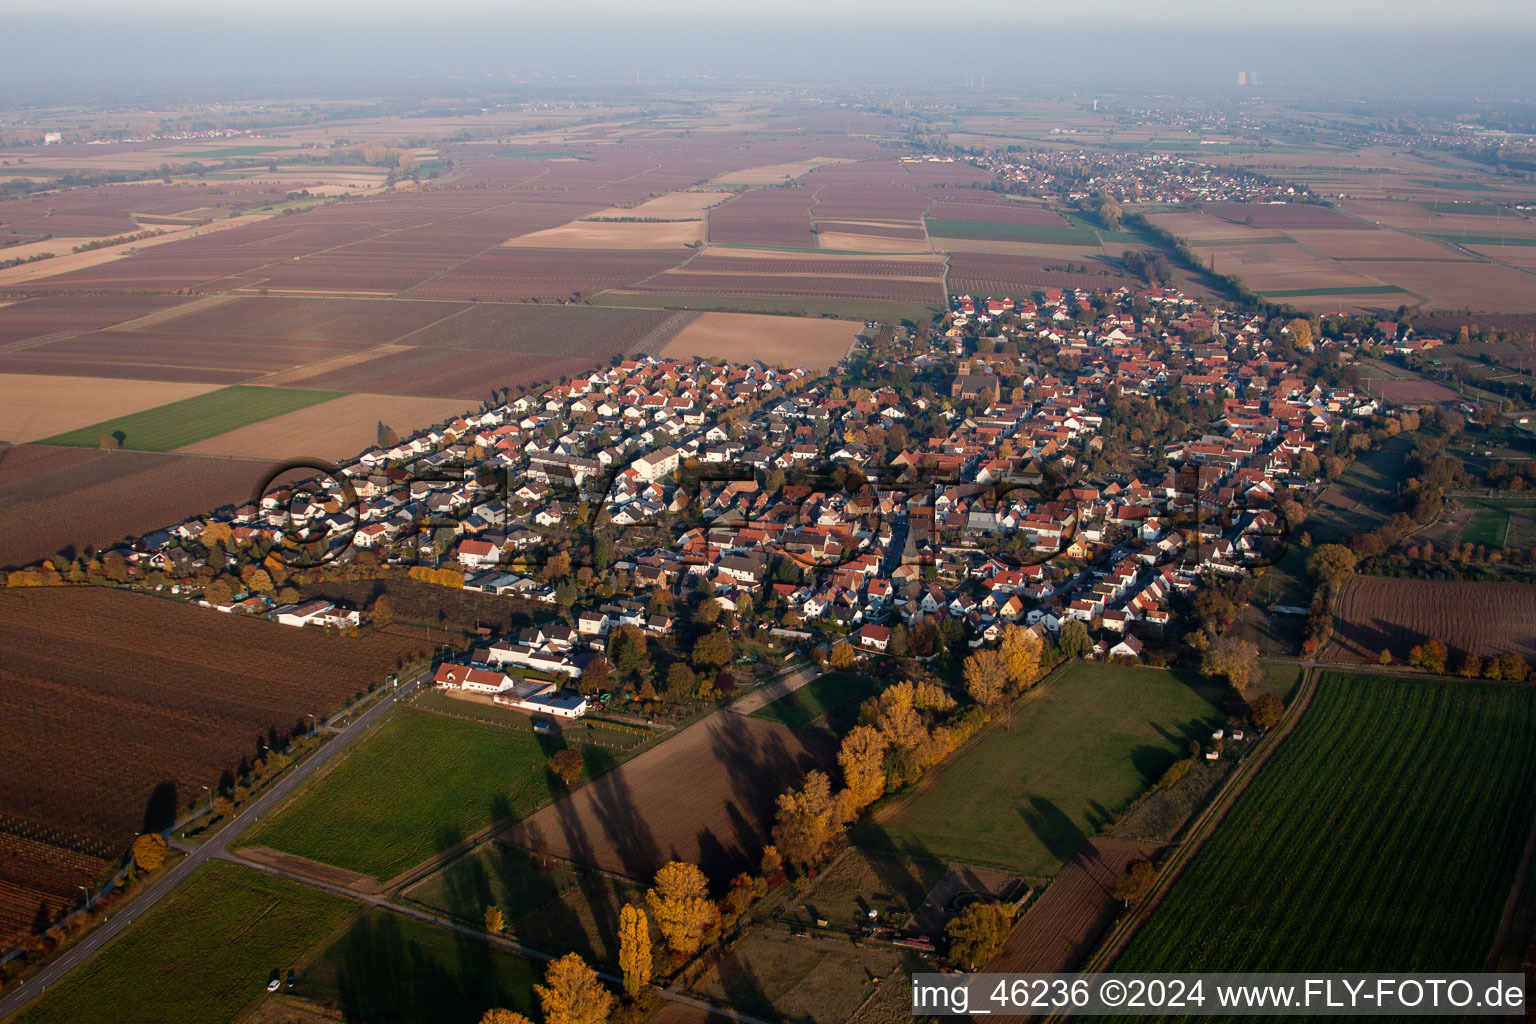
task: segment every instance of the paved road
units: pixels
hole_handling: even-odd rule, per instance
[[[394,706],[394,701],[386,697],[360,716],[244,808],[214,836],[190,850],[187,856],[37,974],[0,1002],[0,1019],[8,1018],[60,980],[89,956],[109,942],[140,916],[169,894],[199,867],[210,859],[224,855],[231,843],[263,814],[270,812],[323,764],[357,739]],[[402,699],[432,677],[430,670],[398,686],[395,696]]]

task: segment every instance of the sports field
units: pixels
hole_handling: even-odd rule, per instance
[[[1193,674],[1080,662],[1021,701],[1002,725],[991,729],[861,833],[858,841],[873,848],[895,848],[902,853],[999,868],[1034,878],[1053,874],[1117,813],[1159,777],[1193,739],[1206,737],[1222,717],[1216,705],[1224,691]]]
[[[1329,673],[1322,678],[1305,716],[1199,853],[1114,966],[1123,971],[1480,971],[1495,934],[1536,810],[1536,687]]]
[[[151,451],[171,451],[254,423],[343,396],[343,392],[302,390],[237,385],[83,427],[45,439],[44,444],[97,447],[104,436],[120,433],[122,448]]]
[[[547,760],[563,741],[404,707],[325,775],[249,836],[248,845],[268,847],[367,875],[384,882],[501,819],[525,814],[553,795]],[[602,748],[583,748],[590,771],[612,760]]]
[[[222,861],[210,861],[172,894],[18,1017],[18,1024],[77,1024],[88,1021],[112,1021],[118,1024],[192,1024],[234,1020],[241,1010],[262,994],[272,970],[287,972],[316,943],[341,924],[355,907],[349,900]]]

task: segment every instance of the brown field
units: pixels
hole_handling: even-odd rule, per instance
[[[1272,232],[1247,232],[1235,228],[1232,223],[1204,213],[1190,212],[1148,214],[1148,221],[1176,235],[1191,241],[1199,241],[1270,237]]]
[[[654,310],[565,305],[481,303],[401,339],[417,347],[522,352],[546,355],[553,349],[566,356],[585,356],[606,361],[614,355],[660,351],[667,341],[690,320],[690,315]]]
[[[1435,260],[1455,259],[1456,255],[1451,249],[1435,241],[1399,232],[1367,229],[1363,230],[1290,230],[1287,234],[1300,244],[1338,260],[1349,262],[1352,257],[1373,260],[1426,259]]]
[[[24,289],[39,281],[53,278],[72,272],[88,271],[125,258],[138,251],[245,226],[267,219],[262,216],[236,216],[204,225],[176,230],[144,240],[78,253],[58,250],[54,258],[0,270],[0,288]]]
[[[155,332],[103,331],[60,339],[0,355],[0,373],[78,375],[84,377],[117,377],[153,381],[176,381],[210,383],[234,383],[333,357],[349,347],[336,343],[294,342],[278,339],[225,337],[217,339]]]
[[[1478,234],[1536,235],[1536,221],[1511,211],[1499,216],[1458,213],[1442,193],[1437,193],[1435,201],[1443,205],[1433,209],[1412,200],[1347,200],[1341,205],[1348,212],[1371,221],[1409,230],[1447,234],[1462,231]],[[1472,198],[1479,202],[1508,201],[1505,196],[1489,197],[1469,193],[1455,198]]]
[[[421,347],[397,347],[388,354],[304,377],[304,386],[315,389],[440,398],[479,400],[487,398],[493,389],[524,387],[534,382],[554,382],[563,377],[589,370],[599,365],[597,358],[576,356],[563,357],[520,352],[492,352],[449,349],[437,350]]]
[[[815,157],[805,160],[750,168],[734,171],[715,177],[713,183],[723,185],[773,185],[799,177],[818,167],[853,162],[843,158]]]
[[[1369,387],[1386,401],[1398,405],[1435,404],[1459,399],[1457,392],[1440,383],[1421,379],[1376,379],[1366,378]]]
[[[1335,636],[1326,653],[1328,660],[1351,663],[1375,662],[1383,649],[1389,649],[1398,661],[1406,661],[1411,647],[1429,638],[1443,639],[1455,652],[1469,652],[1484,656],[1514,651],[1536,662],[1536,585],[1504,583],[1406,580],[1356,576],[1347,581],[1335,601]]]
[[[99,548],[167,526],[212,509],[249,500],[270,466],[266,462],[129,451],[103,452],[90,449],[27,445],[4,449],[0,467],[0,516],[7,527],[0,535],[0,566],[27,565],[70,546]]]
[[[675,191],[652,198],[633,206],[623,207],[613,206],[585,215],[584,220],[598,220],[634,217],[656,218],[703,219],[708,209],[721,203],[736,194],[730,191]]]
[[[905,238],[837,232],[822,229],[817,233],[818,243],[822,248],[863,252],[886,253],[926,253],[930,251],[926,241],[918,238]]]
[[[697,863],[718,887],[741,870],[751,870],[771,827],[776,797],[814,767],[825,770],[834,757],[830,738],[723,711],[707,717],[506,830],[504,838],[522,847],[645,881],[671,858]]]
[[[1050,883],[1042,896],[1034,903],[1010,933],[1002,948],[984,967],[986,972],[1014,973],[1066,973],[1075,970],[1122,908],[1110,894],[1110,887],[1132,861],[1149,857],[1156,847],[1107,838],[1091,839]]]
[[[1235,275],[1254,292],[1294,290],[1309,287],[1327,289],[1351,286],[1374,287],[1398,282],[1368,275],[1297,245],[1275,244],[1246,248],[1240,247],[1222,248],[1208,254],[1202,253],[1208,260],[1214,256],[1216,272]],[[1391,272],[1395,273],[1397,265],[1392,263]]]
[[[223,455],[279,459],[310,457],[343,461],[375,445],[378,422],[388,424],[402,437],[470,411],[465,400],[451,398],[407,397],[372,394],[352,394],[242,427],[180,449],[181,453]]]
[[[532,232],[509,239],[505,245],[535,248],[591,250],[654,250],[690,246],[703,241],[706,235],[706,223],[702,218],[695,220],[675,220],[659,222],[631,222],[581,219],[553,228]]]
[[[372,299],[287,297],[281,296],[233,297],[221,296],[191,304],[165,318],[124,324],[124,329],[136,331],[154,325],[158,333],[195,336],[250,337],[356,345],[370,345],[391,342],[469,308],[466,304]]]
[[[101,329],[149,315],[158,310],[174,309],[186,300],[168,296],[103,296],[84,295],[80,296],[54,296],[9,302],[0,311],[0,353],[21,347],[15,343],[55,334]]]
[[[662,355],[673,357],[700,356],[742,362],[760,361],[773,365],[799,366],[823,371],[844,357],[860,327],[854,322],[816,318],[708,312],[700,314],[661,350]]]
[[[57,847],[61,895],[86,881],[72,865],[75,855],[114,858],[144,826],[148,801],[157,788],[169,783],[171,811],[180,813],[244,755],[253,754],[269,727],[285,732],[311,711],[323,714],[426,649],[424,643],[380,632],[359,638],[335,637],[108,588],[76,587],[0,591],[0,703],[8,727],[0,738],[0,820],[5,831]],[[0,858],[0,881],[9,878],[6,861]]]
[[[1382,266],[1381,272],[1389,282],[1424,296],[1426,307],[1453,308],[1491,309],[1510,312],[1536,312],[1536,278],[1520,270],[1491,263],[1465,262],[1405,262],[1370,266]],[[1406,299],[1386,295],[1380,305],[1395,306]]]
[[[1505,263],[1536,270],[1536,246],[1479,245],[1466,247],[1480,254]]]
[[[1262,230],[1317,229],[1360,229],[1360,222],[1343,214],[1325,207],[1299,203],[1269,204],[1226,202],[1204,203],[1203,212],[1221,220]]]
[[[1033,290],[1053,287],[1069,287],[1093,289],[1112,289],[1123,285],[1135,288],[1142,287],[1141,282],[1100,261],[1043,258],[982,253],[956,253],[951,255],[948,285],[951,294],[969,293],[976,297],[990,295],[995,297],[1029,295]],[[1088,265],[1089,273],[1066,272],[1063,268],[1069,262]]]
[[[327,359],[277,372],[250,381],[268,386],[285,386],[306,384],[318,378],[376,359],[412,350],[412,346],[381,345],[376,347],[347,353]]]
[[[216,385],[59,376],[0,373],[0,441],[18,444],[52,436],[73,429],[215,390]]]

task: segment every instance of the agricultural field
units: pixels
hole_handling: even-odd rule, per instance
[[[289,459],[297,457],[313,457],[344,462],[376,444],[378,423],[385,423],[403,438],[418,430],[449,421],[469,410],[465,399],[390,396],[375,394],[351,394],[275,416],[207,438],[179,449],[183,453],[225,455],[253,458]]]
[[[0,566],[19,567],[66,549],[104,548],[129,536],[135,537],[217,507],[248,501],[268,471],[266,464],[128,451],[105,452],[92,449],[30,445],[0,448],[0,508],[8,528],[0,535]]]
[[[249,845],[271,848],[386,881],[502,819],[522,816],[557,794],[558,784],[546,766],[550,756],[565,745],[562,740],[405,707],[390,717],[373,735],[334,767],[321,774],[266,823],[247,836]],[[590,775],[611,768],[614,757],[603,748],[581,747]],[[393,798],[384,802],[378,798],[380,785],[388,788]]]
[[[0,306],[0,351],[4,351],[11,343],[56,334],[90,331],[127,323],[160,311],[175,309],[187,300],[181,297],[124,295],[76,296],[72,295],[37,298],[13,302]]]
[[[505,911],[508,937],[528,947],[556,954],[573,951],[595,965],[618,966],[618,914],[626,902],[644,906],[645,885],[593,870],[578,868],[534,855],[523,849],[490,843],[404,891],[403,899],[476,928],[481,925],[486,906],[497,905]]]
[[[483,253],[437,275],[423,275],[424,281],[404,292],[410,298],[505,302],[567,300],[578,294],[587,295],[640,282],[682,263],[688,257],[684,249],[640,250],[579,249],[548,250],[535,248],[504,246]]]
[[[708,312],[697,315],[664,346],[660,355],[677,358],[706,357],[742,362],[760,361],[773,365],[799,366],[821,371],[842,359],[859,333],[860,324],[845,321],[816,318]]]
[[[453,933],[435,925],[381,909],[371,909],[359,915],[346,930],[299,970],[293,991],[297,1006],[316,1005],[326,1008],[321,1019],[386,1020],[400,1024],[435,1024],[442,1021],[478,1021],[488,1008],[501,1007],[532,1015],[537,1011],[533,985],[543,979],[545,965],[484,941],[481,937]],[[285,1002],[292,998],[285,995],[269,999]]]
[[[654,745],[612,771],[503,831],[501,838],[520,847],[645,881],[669,859],[683,859],[699,864],[717,886],[754,865],[771,826],[776,797],[814,767],[825,770],[834,764],[834,744],[822,732],[800,731],[721,710]]]
[[[1062,259],[1023,255],[963,252],[951,252],[948,286],[951,293],[981,296],[1028,296],[1047,287],[1069,287],[1093,289],[1109,289],[1121,287],[1141,288],[1145,283],[1122,273],[1119,267],[1106,264],[1099,257],[1081,258],[1074,254]],[[1074,269],[1068,272],[1066,264],[1071,264]]]
[[[1335,636],[1325,655],[1329,660],[1346,663],[1374,663],[1383,649],[1390,650],[1396,660],[1406,661],[1410,648],[1430,638],[1442,639],[1454,652],[1470,652],[1484,657],[1512,651],[1536,662],[1536,585],[1505,583],[1396,579],[1356,576],[1347,581],[1334,599]]]
[[[1122,908],[1120,902],[1111,895],[1111,888],[1132,861],[1148,858],[1155,850],[1154,846],[1106,838],[1091,839],[1047,887],[1045,891],[1013,928],[1000,951],[982,968],[989,973],[1067,973],[1078,966]]]
[[[1536,811],[1536,687],[1326,673],[1304,717],[1194,858],[1115,964],[1118,971],[1364,971],[1481,970],[1489,953]]]
[[[840,736],[848,731],[855,722],[859,706],[866,698],[878,695],[883,687],[879,680],[850,673],[830,672],[791,692],[754,712],[752,717],[775,722],[795,728],[818,725]]]
[[[267,998],[263,990],[272,971],[288,972],[311,948],[353,914],[353,905],[346,899],[218,860],[209,862],[127,931],[78,967],[64,983],[50,990],[15,1020],[35,1024],[109,1020],[126,1024],[206,1024],[211,1021],[231,1021],[257,999]]]
[[[197,396],[216,389],[216,385],[183,383],[135,381],[99,378],[0,373],[0,441],[17,444],[36,440],[98,422],[103,417],[124,417],[166,404]]]
[[[115,858],[144,826],[166,810],[179,813],[244,756],[253,755],[271,727],[285,734],[310,712],[322,715],[432,648],[427,642],[382,632],[349,639],[211,611],[178,602],[107,588],[31,588],[0,591],[0,705],[9,727],[0,739],[0,830],[59,848],[52,909],[74,898],[75,886],[95,877],[73,859],[78,853],[99,859]],[[40,889],[35,870],[18,883]],[[0,882],[11,880],[0,861]],[[36,902],[24,909],[30,921]]]
[[[342,396],[337,392],[234,386],[169,403],[137,413],[105,420],[45,439],[44,444],[96,447],[104,436],[119,435],[123,448],[145,451],[168,451],[184,447],[227,432]]]
[[[916,787],[910,797],[891,802],[855,840],[869,848],[1010,870],[1034,879],[1053,875],[1120,811],[1157,779],[1193,739],[1204,738],[1224,717],[1217,707],[1223,689],[1188,673],[1082,662],[1024,698],[1013,708],[1011,721],[993,727]]]

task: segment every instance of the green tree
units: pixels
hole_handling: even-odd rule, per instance
[[[1069,658],[1082,658],[1091,653],[1093,646],[1085,624],[1080,619],[1072,618],[1062,624],[1058,638],[1058,645],[1063,655]]]
[[[708,669],[717,669],[729,664],[733,656],[733,647],[729,635],[722,630],[717,630],[697,639],[690,658],[695,668]]]

